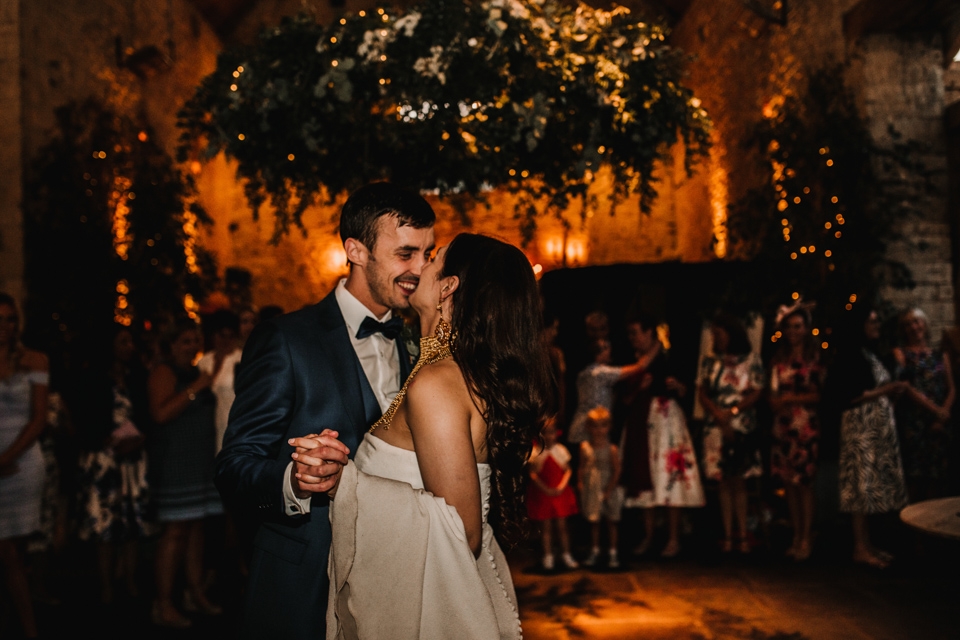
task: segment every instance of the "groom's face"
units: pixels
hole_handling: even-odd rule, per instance
[[[366,276],[372,298],[376,303],[392,309],[404,309],[410,306],[409,298],[416,289],[424,266],[428,263],[435,246],[433,227],[417,229],[408,225],[400,226],[397,216],[385,215],[379,219],[375,244],[365,268]]]

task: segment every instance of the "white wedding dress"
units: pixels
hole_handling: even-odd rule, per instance
[[[368,433],[356,452],[355,460],[344,468],[336,496],[329,509],[333,535],[328,572],[331,583],[327,613],[327,638],[372,640],[517,639],[522,637],[514,587],[506,560],[487,521],[490,492],[490,466],[477,464],[483,503],[482,550],[476,560],[468,545],[462,520],[452,505],[424,490],[415,452],[393,446]]]

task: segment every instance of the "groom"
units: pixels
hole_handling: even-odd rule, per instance
[[[258,521],[240,630],[242,638],[281,638],[285,640],[318,640],[325,637],[325,612],[328,586],[327,561],[331,538],[326,492],[368,428],[387,408],[414,364],[398,334],[403,321],[391,311],[409,307],[409,298],[434,247],[434,213],[429,204],[417,194],[388,183],[373,183],[353,192],[341,210],[340,233],[349,264],[349,274],[320,303],[260,324],[248,339],[235,378],[236,398],[232,406],[223,446],[216,463],[216,483],[225,501],[237,510],[249,513]],[[326,445],[313,455],[328,462],[304,469],[299,479],[291,461],[290,439],[328,430],[320,439]]]

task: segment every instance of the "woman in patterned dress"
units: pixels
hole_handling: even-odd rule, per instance
[[[77,431],[81,450],[78,461],[80,487],[79,508],[82,514],[77,533],[81,539],[96,541],[101,590],[101,602],[112,602],[114,577],[123,577],[128,594],[134,595],[138,592],[136,576],[139,542],[153,531],[147,515],[148,503],[147,458],[143,448],[145,432],[148,426],[146,387],[146,371],[142,366],[129,328],[118,325],[114,332],[108,362],[85,371],[74,386],[75,392],[70,408]],[[94,354],[94,358],[103,361],[103,354]]]
[[[152,484],[158,519],[163,528],[156,555],[156,598],[153,608],[153,620],[158,625],[176,628],[190,627],[192,623],[178,611],[172,600],[173,585],[180,567],[184,568],[187,587],[184,598],[184,607],[213,615],[222,611],[206,598],[203,588],[204,522],[207,517],[223,514],[223,507],[213,482],[215,435],[214,417],[215,399],[210,387],[215,374],[203,373],[193,363],[202,347],[199,329],[192,320],[181,320],[164,337],[163,346],[167,359],[151,371],[148,381],[149,410],[155,426],[149,440]]]
[[[33,638],[38,634],[25,563],[27,536],[41,528],[41,505],[44,486],[44,460],[37,440],[46,425],[49,360],[44,354],[24,348],[19,341],[19,314],[14,299],[5,293],[0,293],[0,570],[5,576],[5,586],[11,596],[24,637]]]
[[[875,310],[859,305],[848,316],[848,325],[840,328],[837,335],[838,349],[835,360],[829,369],[825,386],[842,412],[840,418],[840,451],[839,470],[840,510],[851,514],[854,544],[853,562],[884,569],[892,559],[891,555],[873,546],[869,537],[868,515],[897,510],[906,504],[907,498],[892,400],[908,390],[909,384],[903,381],[893,381],[890,374],[873,351],[881,333],[881,323]]]
[[[674,374],[665,349],[658,336],[656,319],[640,314],[627,320],[628,338],[641,362],[649,361],[638,384],[645,392],[646,402],[640,405],[636,399],[631,404],[624,427],[622,451],[646,450],[648,465],[637,465],[635,460],[631,460],[633,473],[647,473],[649,488],[636,493],[637,482],[627,478],[625,485],[629,487],[625,506],[643,508],[645,517],[645,538],[633,551],[638,555],[646,553],[653,540],[655,525],[655,510],[662,507],[666,511],[668,530],[667,543],[661,552],[661,557],[675,557],[680,551],[679,537],[681,508],[703,506],[705,501],[694,449],[683,411],[678,401],[686,394],[686,387]],[[638,447],[630,441],[641,438],[645,446]]]
[[[783,336],[772,359],[769,389],[771,407],[773,411],[773,443],[771,453],[771,475],[782,482],[785,490],[793,534],[793,542],[786,554],[800,561],[809,557],[811,550],[811,529],[814,512],[813,482],[817,468],[820,432],[819,420],[817,412],[824,374],[810,331],[810,316],[804,308],[797,308],[788,312],[780,321],[778,326]]]
[[[764,382],[764,370],[759,358],[752,352],[749,340],[741,322],[733,316],[720,314],[711,323],[713,354],[704,358],[698,379],[699,399],[707,414],[707,420],[704,431],[704,477],[719,482],[719,494],[724,537],[720,547],[723,552],[731,552],[733,545],[733,521],[735,516],[739,534],[738,548],[741,553],[748,553],[751,549],[747,529],[748,500],[744,481],[762,474],[760,451],[757,435],[756,403],[760,397]]]
[[[896,378],[910,383],[905,401],[898,403],[896,416],[901,442],[905,475],[911,502],[943,496],[943,482],[948,472],[951,434],[950,414],[955,396],[955,391],[950,362],[946,354],[929,346],[929,330],[926,315],[917,307],[905,312],[900,319],[901,345],[893,350],[897,365]]]

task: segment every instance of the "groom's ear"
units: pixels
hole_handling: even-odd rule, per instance
[[[347,238],[344,242],[344,249],[348,260],[352,265],[365,266],[368,260],[369,252],[365,245],[355,238]]]

